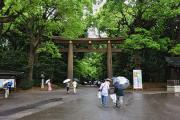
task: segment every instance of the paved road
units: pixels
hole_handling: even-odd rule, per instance
[[[54,106],[45,110],[35,113],[32,114],[19,119],[20,120],[180,120],[180,98],[178,94],[177,95],[169,93],[139,92],[134,92],[126,93],[125,99],[126,101],[126,106],[123,108],[118,109],[114,107],[111,101],[109,107],[105,108],[104,108],[100,105],[100,101],[97,99],[96,94],[96,90],[98,89],[92,88],[82,88],[77,95],[69,95],[69,98],[71,98],[71,100],[67,101],[67,99],[61,100],[65,103],[61,104],[57,104]]]

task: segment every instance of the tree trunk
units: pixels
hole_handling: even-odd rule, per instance
[[[28,81],[32,81],[33,77],[33,68],[35,56],[35,48],[33,44],[30,45],[29,55],[28,62],[27,71],[26,80]]]
[[[26,76],[26,80],[30,82],[32,82],[33,78],[33,67],[35,60],[36,50],[38,46],[40,41],[40,37],[39,36],[33,37],[35,36],[31,35],[31,40],[29,52],[28,64],[26,74],[27,72]]]
[[[141,69],[141,56],[139,54],[141,53],[137,52],[136,52],[134,56],[134,61],[136,69]]]

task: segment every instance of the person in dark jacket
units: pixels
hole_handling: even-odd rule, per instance
[[[70,93],[69,88],[70,90],[70,82],[67,82],[66,85],[66,89],[68,95]]]
[[[116,95],[116,107],[119,107],[123,105],[123,102],[124,90],[122,86],[122,85],[117,82],[115,82],[114,85],[114,92]]]

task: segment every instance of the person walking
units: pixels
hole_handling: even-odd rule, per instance
[[[115,82],[114,85],[114,92],[116,95],[116,107],[120,107],[123,106],[123,102],[124,90],[122,86],[122,85],[117,82]]]
[[[111,79],[107,78],[106,77],[105,82],[102,83],[99,89],[100,92],[101,90],[101,95],[102,105],[105,107],[107,107],[108,103],[109,89],[109,87]]]
[[[3,87],[5,91],[5,95],[4,93],[6,99],[7,97],[8,99],[9,94],[11,90],[11,88],[13,84],[13,82],[11,81],[5,80],[7,81],[4,81],[3,85],[4,83]]]
[[[70,86],[70,82],[67,82],[66,85],[67,94],[71,93],[69,92]]]
[[[46,82],[48,89],[48,91],[52,91],[51,79],[47,79],[49,80],[46,80],[45,84]]]
[[[77,90],[76,92],[77,84],[77,83],[74,79],[72,83],[73,89],[74,94],[76,94]]]

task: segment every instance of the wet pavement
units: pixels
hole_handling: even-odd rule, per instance
[[[44,92],[36,93],[32,94],[31,98],[34,103],[27,103],[20,106],[17,100],[17,106],[13,108],[9,108],[5,110],[0,109],[0,119],[5,120],[11,120],[15,119],[22,120],[180,120],[180,98],[179,94],[170,93],[164,92],[148,92],[136,91],[126,92],[125,97],[125,105],[120,108],[115,108],[111,100],[109,100],[109,106],[105,108],[101,106],[100,101],[96,96],[97,88],[91,87],[84,87],[79,89],[76,95],[71,94],[69,95],[64,94],[62,90],[57,90],[50,93]],[[45,100],[40,100],[41,97]]]
[[[11,109],[0,112],[0,116],[9,116],[7,115],[18,113],[24,111],[28,109],[34,109],[45,104],[46,104],[58,101],[62,101],[62,98],[52,98],[54,99],[43,100],[36,103],[30,104],[24,106],[18,107]]]

